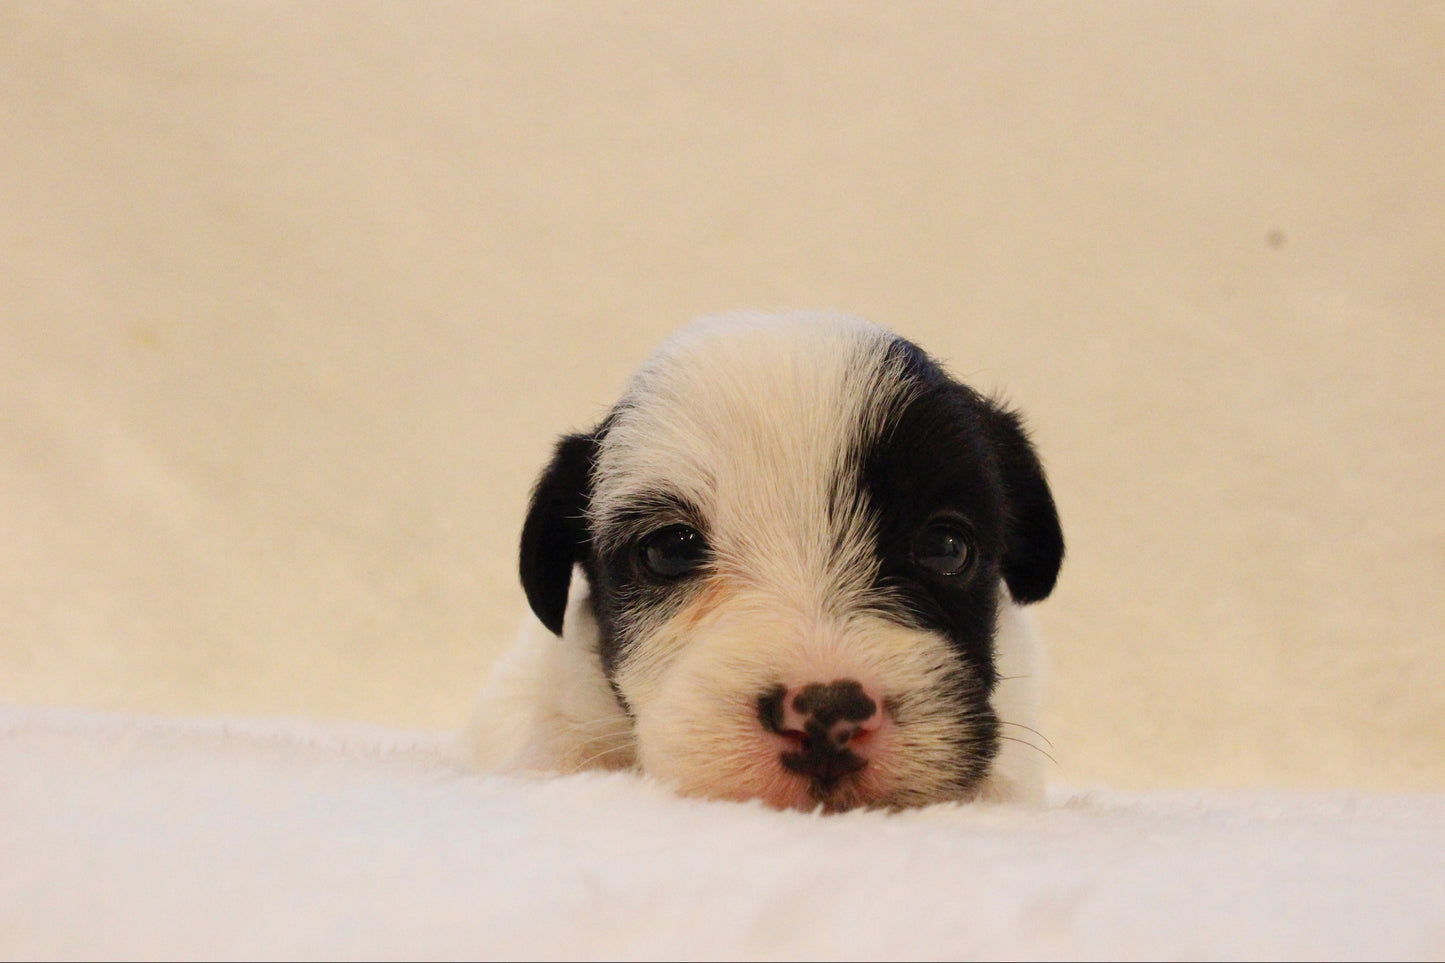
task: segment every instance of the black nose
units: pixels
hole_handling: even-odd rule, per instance
[[[816,683],[790,688],[776,685],[758,698],[759,717],[764,728],[783,737],[788,747],[779,756],[780,763],[788,770],[812,778],[825,790],[844,777],[862,769],[868,762],[857,744],[859,737],[877,728],[879,713],[878,704],[857,680],[845,679],[826,684]]]
[[[876,710],[876,704],[866,693],[861,684],[853,680],[841,680],[828,684],[811,684],[803,687],[792,696],[791,708],[800,715],[824,726],[831,726],[835,721],[861,722],[872,716]]]

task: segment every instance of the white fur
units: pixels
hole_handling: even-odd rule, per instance
[[[631,724],[608,685],[597,657],[597,626],[590,607],[590,591],[580,569],[574,573],[563,637],[554,636],[529,612],[513,645],[496,663],[476,703],[469,726],[473,759],[480,767],[491,770],[573,772],[588,768],[623,769],[635,766],[635,741]]]
[[[793,314],[785,325],[763,315],[736,315],[695,324],[670,340],[635,376],[601,444],[588,522],[603,544],[639,536],[620,522],[643,495],[660,490],[675,494],[705,518],[715,563],[678,605],[625,627],[644,642],[622,662],[614,680],[633,715],[624,713],[602,670],[584,576],[575,571],[561,639],[534,623],[499,663],[482,695],[472,729],[478,758],[487,765],[559,771],[637,766],[688,794],[761,799],[782,807],[812,808],[805,784],[777,763],[777,748],[758,723],[757,694],[771,686],[854,678],[873,691],[899,695],[902,724],[883,727],[869,765],[834,808],[860,804],[907,805],[939,799],[954,726],[938,694],[959,671],[946,638],[881,616],[889,601],[872,589],[871,522],[855,492],[830,489],[828,481],[850,468],[843,462],[874,437],[903,398],[887,353],[892,335],[857,318]],[[989,702],[1003,724],[1001,748],[978,794],[991,799],[1038,798],[1043,786],[1037,718],[1040,653],[1029,621],[1001,584],[995,658],[1001,680]],[[689,518],[650,517],[649,528]]]

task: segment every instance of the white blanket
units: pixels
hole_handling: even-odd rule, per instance
[[[756,805],[683,800],[636,776],[590,774],[548,779],[479,774],[464,766],[452,735],[273,719],[233,720],[102,715],[61,709],[0,707],[0,958],[92,958],[961,959],[1438,958],[1445,954],[1445,796],[1207,792],[1133,795],[1056,789],[1046,806],[945,805],[897,814],[867,812],[830,816],[774,812]]]

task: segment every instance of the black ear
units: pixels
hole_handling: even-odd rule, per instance
[[[557,443],[553,458],[536,483],[522,532],[520,547],[520,579],[531,609],[545,626],[555,634],[561,635],[573,565],[584,558],[590,542],[586,517],[590,501],[591,473],[596,458],[598,433],[566,435]]]
[[[1021,605],[1045,599],[1054,588],[1064,555],[1064,540],[1056,508],[1042,466],[1017,414],[990,404],[990,431],[1004,486],[1009,516],[1002,565],[1004,579],[1014,600]]]

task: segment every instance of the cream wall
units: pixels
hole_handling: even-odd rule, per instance
[[[555,434],[594,422],[653,343],[691,315],[735,306],[839,306],[892,326],[1026,410],[1050,470],[1071,550],[1058,592],[1038,609],[1055,661],[1047,726],[1064,780],[1137,787],[1263,784],[1445,789],[1445,497],[1445,7],[1431,3],[274,3],[0,4],[0,700],[186,713],[321,714],[409,726],[454,727],[523,608],[512,557],[528,487]]]

